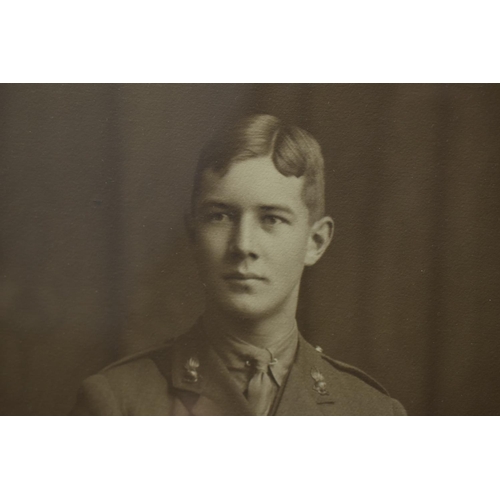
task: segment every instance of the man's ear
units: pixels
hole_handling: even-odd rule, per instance
[[[334,222],[332,218],[328,216],[324,216],[312,225],[307,249],[305,259],[305,266],[313,266],[321,257],[328,247],[332,239],[334,230]]]

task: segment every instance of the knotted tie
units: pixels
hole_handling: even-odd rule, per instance
[[[267,415],[270,409],[276,390],[276,385],[271,378],[269,372],[269,367],[278,362],[273,356],[270,351],[263,351],[262,355],[247,362],[253,369],[253,375],[249,382],[247,392],[247,400],[255,415]]]
[[[209,332],[210,343],[229,372],[240,391],[244,394],[252,411],[256,415],[268,415],[277,394],[284,383],[294,359],[297,347],[299,334],[296,325],[285,335],[279,335],[277,340],[268,343],[267,348],[258,347],[234,335],[221,335],[216,332]]]

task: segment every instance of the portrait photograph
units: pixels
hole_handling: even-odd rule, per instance
[[[1,414],[10,415],[114,414],[119,415],[498,415],[500,411],[498,322],[499,274],[498,261],[500,86],[491,84],[6,84],[0,87],[2,134],[1,286],[0,299]]]

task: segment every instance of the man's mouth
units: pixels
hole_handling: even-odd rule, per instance
[[[267,279],[266,278],[260,275],[254,273],[238,272],[234,272],[230,273],[227,273],[222,276],[226,280],[246,281],[255,280],[259,280],[263,281]]]

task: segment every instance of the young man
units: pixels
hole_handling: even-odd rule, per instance
[[[333,220],[324,214],[324,165],[319,145],[312,136],[300,128],[286,125],[272,115],[256,115],[245,120],[210,143],[201,155],[196,173],[190,212],[187,223],[206,296],[206,310],[191,331],[159,348],[119,361],[84,382],[74,414],[115,415],[404,415],[404,407],[388,396],[383,388],[361,371],[332,359],[308,344],[299,333],[295,318],[301,278],[305,266],[315,265],[327,248],[333,235]]]

